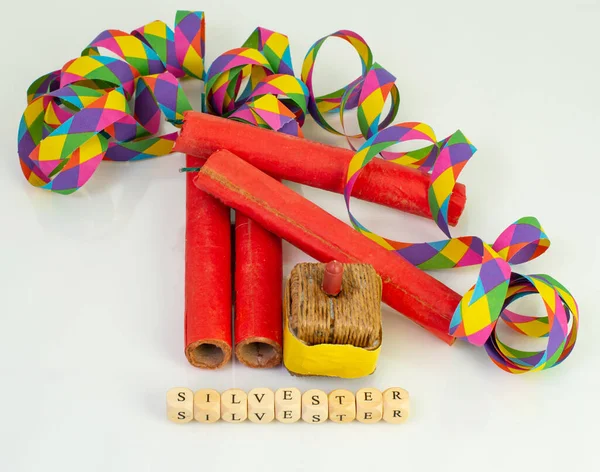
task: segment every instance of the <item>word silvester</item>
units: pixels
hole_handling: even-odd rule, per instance
[[[175,423],[186,423],[194,419],[201,423],[214,423],[220,419],[232,423],[239,423],[248,420],[254,423],[268,423],[276,419],[282,423],[295,423],[302,418],[306,423],[319,424],[329,420],[338,423],[347,423],[356,420],[362,423],[376,423],[382,419],[387,422],[396,424],[405,422],[409,416],[410,404],[408,391],[394,386],[382,392],[374,388],[364,388],[357,391],[356,395],[346,389],[337,389],[328,394],[322,390],[312,389],[302,393],[296,388],[280,388],[275,392],[266,388],[256,388],[247,393],[237,388],[226,390],[222,394],[212,389],[201,389],[194,394],[189,388],[173,388],[167,392],[167,418]]]

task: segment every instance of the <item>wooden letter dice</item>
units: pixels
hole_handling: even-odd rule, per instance
[[[272,390],[265,388],[255,388],[248,393],[248,419],[254,423],[270,423],[275,418],[275,397]]]
[[[168,419],[176,423],[187,423],[193,419],[194,398],[194,394],[189,388],[172,388],[167,393],[167,415]]]
[[[408,418],[410,410],[409,395],[407,391],[401,388],[392,387],[383,392],[383,419],[389,423],[404,423]]]
[[[236,423],[246,421],[248,412],[247,395],[243,390],[237,389],[231,389],[224,391],[221,395],[221,417],[225,422]]]
[[[325,392],[317,389],[312,389],[305,392],[302,396],[302,418],[305,422],[313,424],[319,424],[325,422],[328,418],[329,409],[328,404],[328,397]]]
[[[381,420],[383,415],[383,398],[382,394],[379,390],[372,388],[365,388],[358,390],[356,394],[357,420],[362,423],[375,423]]]
[[[278,421],[285,423],[296,423],[301,417],[302,396],[300,391],[296,388],[291,388],[284,388],[278,389],[275,393],[275,415]]]
[[[329,403],[329,417],[331,421],[338,423],[345,423],[352,422],[356,417],[356,405],[354,393],[344,389],[338,389],[331,392],[328,399]]]
[[[221,415],[220,395],[216,390],[210,389],[201,389],[196,392],[194,396],[194,417],[198,422],[205,423],[213,423],[219,420]]]

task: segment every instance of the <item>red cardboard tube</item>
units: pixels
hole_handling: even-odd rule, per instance
[[[186,239],[185,262],[185,353],[189,362],[196,367],[212,369],[220,368],[230,360],[232,348],[232,333],[231,324],[232,308],[230,210],[220,202],[194,185],[192,174],[188,174],[186,185]],[[187,165],[191,167],[201,164],[196,157],[187,156]]]
[[[415,267],[397,255],[385,249],[317,206],[230,152],[224,150],[215,153],[210,157],[195,178],[196,185],[228,205],[245,214],[271,232],[288,241],[316,259],[325,262],[336,260],[343,263],[370,263],[382,278],[383,286],[383,302],[405,315],[449,344],[455,340],[448,333],[451,318],[462,297],[424,272]],[[280,161],[286,161],[283,153]]]
[[[236,212],[235,243],[235,353],[238,360],[249,367],[260,368],[273,367],[279,365],[282,359],[282,339],[283,335],[282,318],[282,248],[281,239],[263,228],[258,224],[240,212]]]
[[[327,145],[203,113],[190,111],[185,113],[183,127],[173,150],[204,158],[221,149],[226,149],[275,178],[287,180],[342,194],[344,189],[348,165],[355,152],[351,150]],[[353,197],[376,203],[421,216],[431,218],[431,214],[428,201],[429,175],[421,171],[375,158],[361,173],[353,187]],[[449,224],[455,226],[466,205],[466,187],[457,182],[449,203],[448,216]]]

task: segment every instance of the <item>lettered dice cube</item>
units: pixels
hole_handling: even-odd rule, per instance
[[[356,405],[354,393],[344,389],[338,389],[331,392],[328,397],[329,407],[329,419],[334,422],[339,423],[345,423],[352,422],[356,417]]]
[[[301,417],[302,394],[297,388],[289,387],[291,388],[284,388],[278,389],[275,393],[275,415],[278,421],[285,423],[293,423],[298,421]]]
[[[275,414],[275,397],[273,391],[267,388],[254,388],[248,394],[248,419],[254,423],[268,423],[274,420]]]
[[[383,391],[383,419],[387,422],[396,424],[405,422],[408,419],[410,411],[410,401],[408,392],[401,388],[393,387]]]
[[[170,389],[167,393],[167,416],[169,420],[178,423],[187,423],[193,419],[193,402],[194,394],[190,389],[181,387]]]
[[[205,423],[214,423],[220,419],[221,413],[220,394],[216,390],[210,389],[201,389],[196,392],[194,396],[194,417],[198,422]]]
[[[381,392],[374,388],[364,388],[357,391],[356,396],[356,401],[357,413],[356,420],[362,423],[375,423],[381,420],[383,415],[383,397]]]
[[[230,389],[225,391],[221,395],[221,417],[224,421],[232,423],[237,423],[245,421],[247,418],[248,407],[247,402],[247,395],[243,390],[237,389]]]
[[[312,389],[303,393],[302,398],[302,419],[306,422],[312,424],[319,424],[327,421],[329,414],[328,397],[325,392],[317,389]]]

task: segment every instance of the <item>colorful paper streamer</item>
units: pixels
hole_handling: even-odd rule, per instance
[[[307,115],[308,90],[305,84],[294,76],[293,72],[288,38],[284,35],[262,28],[257,28],[251,35],[242,47],[225,52],[215,60],[208,71],[206,87],[206,101],[208,111],[214,114],[274,130],[281,131],[298,136],[302,136],[301,128]]]
[[[102,159],[118,161],[138,160],[170,153],[177,133],[173,132],[158,136],[162,113],[173,125],[180,125],[184,112],[191,107],[177,79],[187,77],[204,78],[204,45],[205,25],[203,12],[181,11],[177,13],[174,32],[162,21],[156,21],[138,29],[130,34],[116,30],[107,30],[98,35],[82,53],[81,57],[68,62],[61,69],[42,76],[31,85],[27,93],[28,105],[21,119],[18,138],[18,152],[23,173],[32,185],[65,194],[73,193],[90,179]],[[111,55],[102,55],[102,50],[109,51]],[[128,102],[133,99],[133,111]]]
[[[351,148],[355,149],[349,139],[359,137],[370,138],[373,134],[389,125],[395,118],[399,109],[400,99],[399,91],[395,83],[396,78],[377,63],[373,63],[373,56],[371,50],[364,39],[356,33],[348,30],[341,30],[321,38],[312,45],[304,59],[301,76],[309,91],[309,111],[314,120],[324,129],[334,134],[345,136]],[[354,47],[360,58],[362,73],[359,77],[341,89],[319,97],[315,96],[313,84],[313,76],[317,55],[325,41],[330,38],[338,38],[344,40]],[[357,107],[357,117],[361,135],[350,135],[345,130],[344,111]],[[337,130],[327,121],[326,114],[338,110],[342,131]],[[388,96],[391,97],[391,106],[385,118],[381,121],[381,115],[384,109],[384,105]]]
[[[351,222],[358,231],[424,270],[481,265],[476,284],[465,294],[452,319],[450,334],[484,348],[494,363],[511,374],[547,369],[559,364],[573,351],[579,322],[577,304],[567,289],[549,275],[521,275],[512,272],[510,266],[530,261],[545,252],[551,243],[536,218],[522,218],[507,228],[491,246],[477,237],[451,237],[447,218],[448,204],[458,176],[476,149],[460,131],[438,142],[433,130],[425,123],[401,123],[390,126],[399,110],[400,96],[394,76],[373,60],[372,51],[361,36],[345,29],[317,39],[304,58],[300,80],[294,75],[288,37],[264,28],[257,28],[241,47],[225,52],[214,61],[205,76],[205,25],[203,12],[178,11],[174,31],[158,20],[128,33],[116,30],[103,31],[84,49],[81,56],[33,82],[27,93],[27,106],[19,127],[18,152],[24,175],[32,185],[65,194],[74,192],[89,180],[101,160],[128,161],[169,154],[178,133],[158,134],[163,114],[168,122],[180,126],[183,112],[191,108],[178,80],[188,76],[207,81],[201,109],[221,116],[302,137],[301,128],[308,113],[324,130],[345,137],[353,150],[352,138],[365,139],[349,165],[344,195]],[[448,239],[427,243],[406,243],[383,238],[364,227],[349,211],[353,185],[363,168],[376,157],[431,172],[429,202],[433,219]],[[312,80],[317,56],[326,39],[344,39],[358,52],[362,73],[341,89],[316,97]],[[516,350],[501,341],[495,329],[500,319],[521,335],[548,338],[546,349],[531,352]],[[537,293],[542,297],[547,314],[541,317],[519,315],[507,309],[518,298]],[[398,143],[424,140],[430,144],[405,153],[388,150]],[[355,108],[360,135],[346,132],[347,111]],[[328,119],[332,112],[338,112],[341,130],[336,129]],[[390,100],[389,110],[384,117],[385,103]]]
[[[490,245],[476,237],[451,238],[447,221],[448,203],[458,176],[476,149],[460,131],[439,142],[430,127],[422,123],[400,123],[384,129],[371,137],[356,153],[349,166],[344,196],[351,222],[358,231],[388,249],[394,251],[419,268],[427,270],[481,265],[477,282],[463,297],[451,321],[450,334],[478,346],[485,346],[486,351],[496,365],[510,373],[521,373],[549,368],[559,364],[571,353],[577,336],[579,314],[576,302],[566,288],[547,275],[525,276],[511,272],[510,265],[520,264],[536,258],[548,249],[550,242],[537,219],[530,217],[522,218],[510,226]],[[355,181],[363,168],[378,155],[391,162],[432,170],[429,197],[431,211],[435,221],[449,239],[427,243],[404,243],[384,238],[370,231],[353,216],[350,209],[350,198]],[[521,351],[512,348],[499,339],[496,328],[499,317],[515,331],[530,337],[548,337],[546,350],[533,352]],[[542,298],[547,311],[547,317],[532,317],[515,314],[506,307],[518,298],[538,292]],[[384,150],[398,143],[429,141],[431,145],[408,152],[386,154]]]

